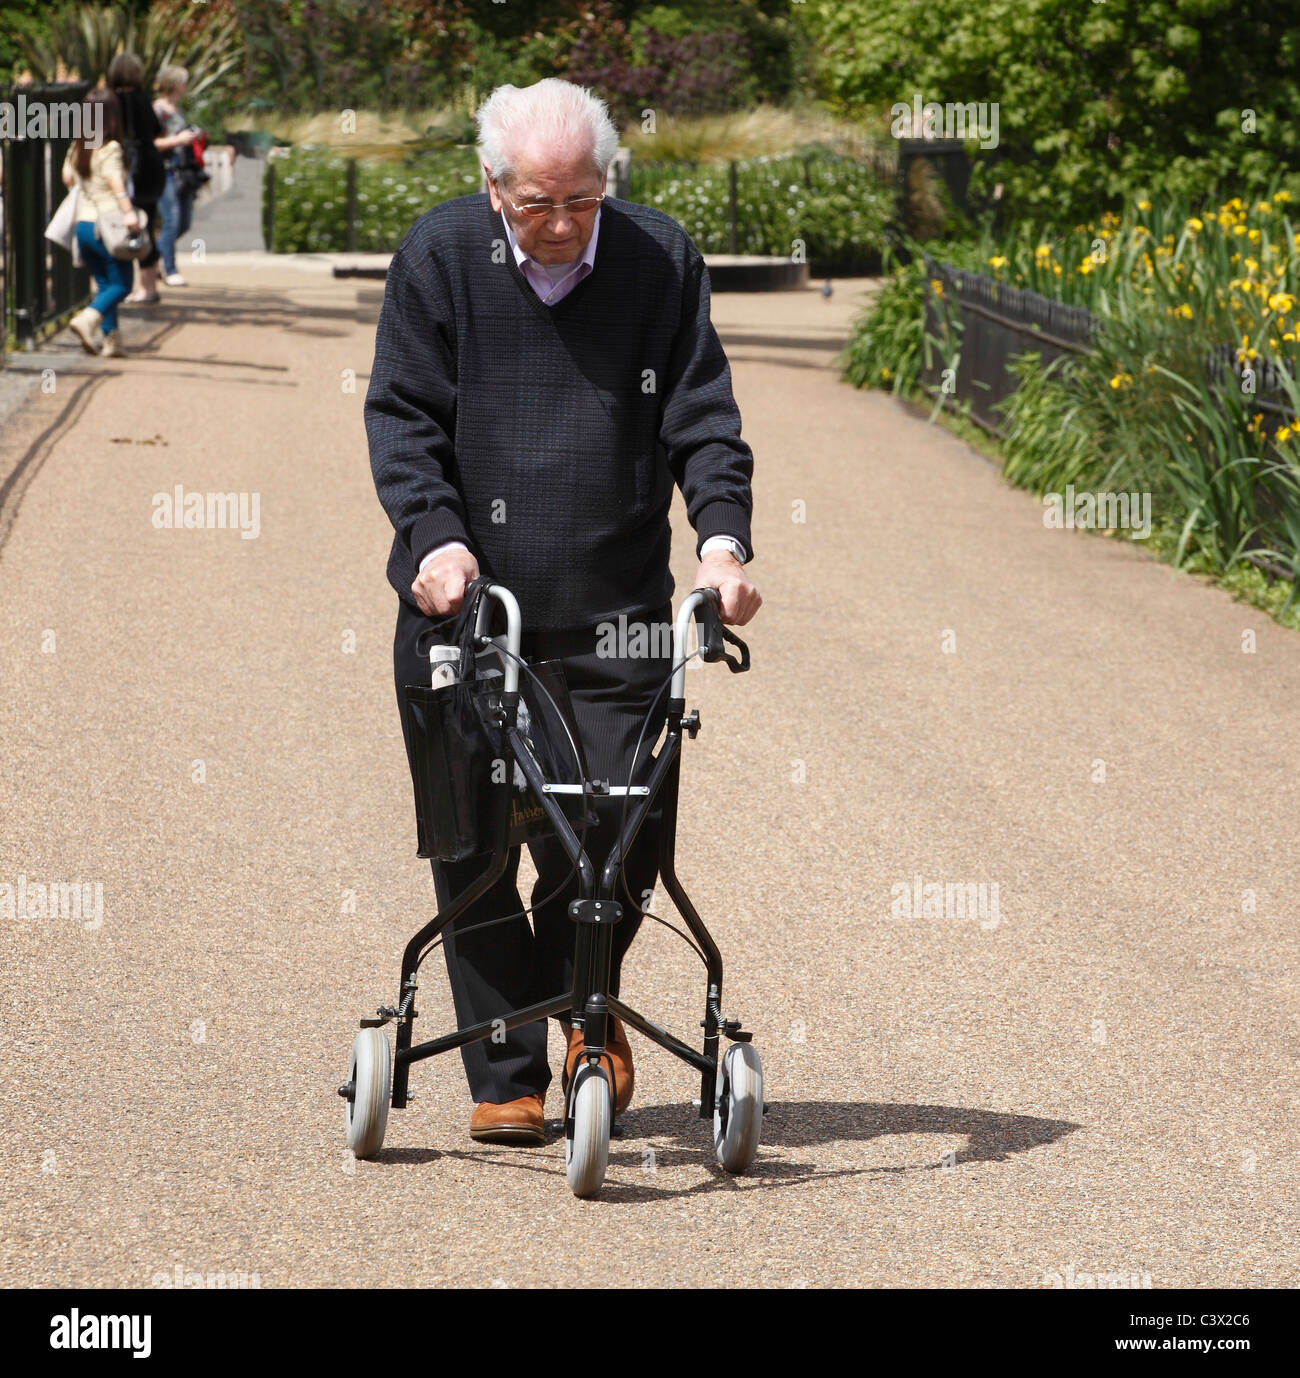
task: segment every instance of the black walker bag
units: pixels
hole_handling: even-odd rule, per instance
[[[481,577],[470,584],[449,641],[460,651],[456,683],[435,687],[430,684],[404,686],[404,711],[412,756],[419,857],[454,862],[507,849],[551,830],[550,820],[525,785],[502,724],[502,657],[491,649],[475,653],[474,636],[479,607],[489,580]],[[520,669],[518,718],[521,734],[529,741],[547,782],[577,782],[587,779],[586,763],[561,662],[553,659]],[[554,796],[576,829],[597,824],[598,818],[583,794],[563,794]]]

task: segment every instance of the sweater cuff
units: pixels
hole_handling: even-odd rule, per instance
[[[413,562],[418,568],[423,557],[438,546],[453,541],[463,542],[469,548],[469,536],[456,514],[444,508],[421,515],[411,528],[409,543]]]
[[[701,510],[695,524],[697,535],[696,553],[699,558],[704,542],[711,537],[721,535],[736,539],[745,549],[749,559],[753,559],[753,549],[750,539],[750,514],[745,508],[728,501],[715,501],[705,505]]]

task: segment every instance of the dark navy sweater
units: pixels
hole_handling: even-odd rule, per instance
[[[422,555],[448,540],[462,540],[477,556],[482,572],[501,581],[519,597],[525,629],[588,626],[620,613],[656,608],[671,597],[669,510],[674,482],[681,487],[698,546],[713,535],[728,535],[750,547],[752,452],[743,440],[727,360],[709,317],[709,281],[702,257],[682,227],[663,212],[611,197],[604,200],[593,271],[556,305],[544,305],[516,263],[500,217],[484,192],[441,203],[415,222],[390,263],[364,413],[378,496],[396,530],[387,575],[400,597],[415,605],[410,589]]]

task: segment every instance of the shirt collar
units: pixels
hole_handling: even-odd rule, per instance
[[[593,270],[603,208],[603,203],[596,214],[591,235],[583,254],[569,266],[576,271],[580,266],[584,265]],[[540,268],[545,268],[538,261],[520,247],[512,227],[502,209],[501,215],[507,234],[509,243],[515,256],[517,263],[522,270],[526,262],[532,262]]]

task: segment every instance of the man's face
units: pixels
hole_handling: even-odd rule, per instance
[[[493,209],[504,212],[522,249],[544,265],[556,265],[574,261],[585,251],[592,233],[598,208],[578,213],[559,209],[546,217],[533,218],[515,211],[511,203],[522,205],[529,202],[548,201],[559,207],[569,198],[600,195],[604,190],[604,180],[597,175],[587,151],[572,155],[530,148],[517,158],[514,179],[504,188],[489,180],[488,187]]]

